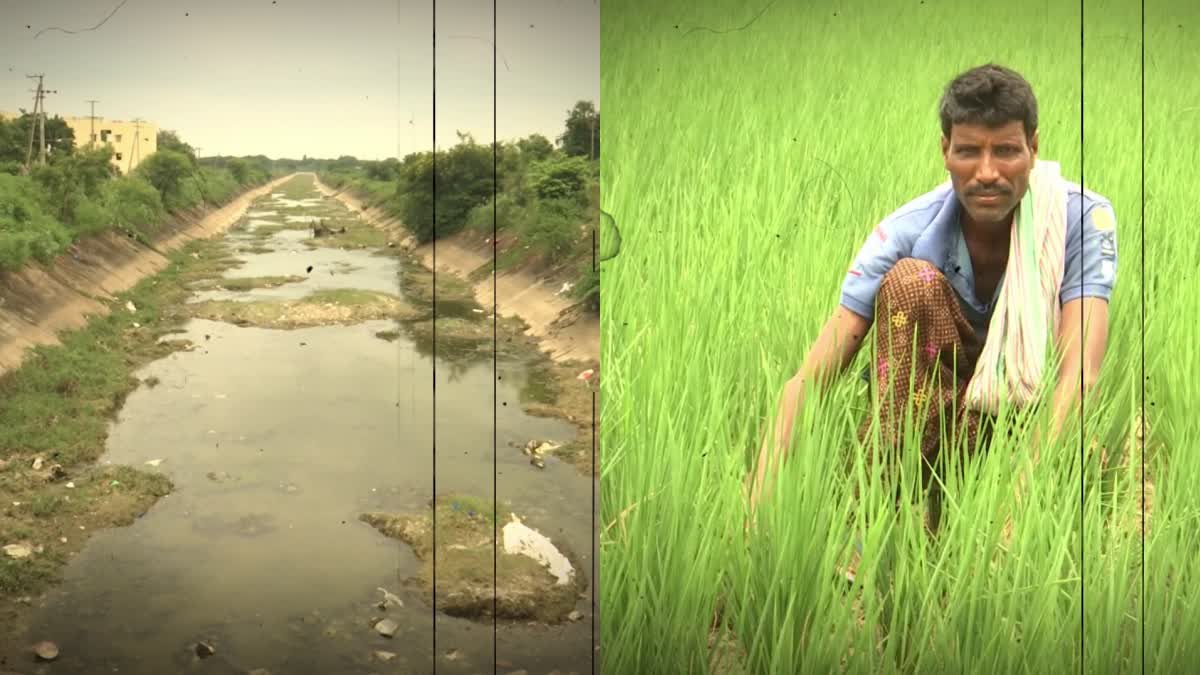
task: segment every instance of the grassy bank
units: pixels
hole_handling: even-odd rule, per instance
[[[435,211],[429,188],[434,172],[429,152],[409,156],[401,163],[349,163],[328,167],[317,174],[321,181],[400,221],[419,244],[462,233],[461,240],[481,251],[491,250],[495,238],[496,262],[476,271],[480,278],[493,272],[522,271],[572,284],[569,294],[594,314],[599,313],[599,277],[592,265],[593,234],[599,226],[599,163],[551,149],[548,145],[538,151],[525,139],[514,144],[500,143],[496,150],[466,140],[438,157],[438,203]]]
[[[1165,2],[1146,3],[1146,241],[1141,241],[1140,80],[1139,62],[1103,47],[1117,42],[1138,53],[1136,5],[1086,9],[1086,173],[1080,149],[1080,53],[1055,47],[1060,28],[1080,26],[1079,7],[1018,3],[1000,9],[888,2],[867,11],[773,4],[750,28],[715,34],[693,28],[743,26],[759,8],[738,11],[713,4],[609,7],[602,24],[603,99],[623,112],[611,121],[603,171],[605,207],[621,223],[622,254],[602,266],[607,304],[603,317],[602,517],[601,578],[604,673],[705,672],[715,612],[744,650],[742,666],[754,673],[893,672],[1135,672],[1144,657],[1148,672],[1183,672],[1197,659],[1195,593],[1186,582],[1198,569],[1191,520],[1200,510],[1191,488],[1200,469],[1187,444],[1198,430],[1186,404],[1196,392],[1187,320],[1197,309],[1192,281],[1156,284],[1154,270],[1167,270],[1196,246],[1185,237],[1186,205],[1162,199],[1190,169],[1174,133],[1199,131],[1178,78],[1189,23],[1173,18]],[[905,508],[896,514],[884,479],[863,469],[853,430],[865,414],[863,384],[848,374],[822,399],[805,404],[789,461],[753,539],[742,540],[744,478],[781,393],[832,309],[852,258],[881,218],[945,180],[936,105],[946,84],[959,72],[993,60],[1022,72],[1039,96],[1041,158],[1061,162],[1065,175],[1113,201],[1122,253],[1103,372],[1084,409],[1085,438],[1073,422],[1061,442],[1043,448],[1031,499],[1012,509],[1016,461],[1028,457],[1025,437],[995,445],[959,480],[950,480],[942,532],[932,541],[922,534],[922,498],[909,480],[902,485]],[[1147,472],[1154,482],[1152,513],[1144,543],[1138,531],[1141,458],[1131,437],[1145,386]],[[863,562],[853,591],[836,574],[853,535],[864,541]],[[1016,27],[1012,16],[1034,17],[1022,46],[979,25]],[[1093,438],[1114,458],[1113,472],[1103,473],[1091,444]],[[1011,508],[1015,525],[1011,542],[1003,541],[998,515]],[[904,475],[913,477],[916,447],[908,445]],[[1147,280],[1145,333],[1141,325],[1143,272]],[[849,373],[866,366],[866,349]],[[869,45],[848,56],[848,44]],[[662,103],[688,100],[683,110]],[[867,497],[851,501],[856,485]]]
[[[57,578],[63,566],[96,529],[128,524],[172,488],[164,476],[132,467],[100,466],[95,463],[104,451],[109,426],[128,395],[140,386],[154,387],[155,381],[139,381],[131,372],[188,345],[171,337],[189,317],[182,306],[192,283],[212,279],[236,264],[219,241],[193,241],[170,255],[170,263],[160,274],[145,279],[113,301],[110,315],[94,318],[86,327],[60,336],[61,345],[36,347],[22,366],[0,378],[0,514],[0,546],[24,541],[43,549],[23,559],[0,555],[0,601],[8,609],[15,598],[37,595]],[[41,458],[41,471],[33,470],[34,462]]]
[[[219,164],[198,162],[191,148],[168,132],[159,132],[160,148],[140,163],[133,171],[122,176],[111,163],[112,147],[76,148],[68,138],[47,164],[35,164],[23,175],[19,163],[0,161],[0,272],[16,270],[32,260],[48,262],[81,238],[110,231],[120,232],[146,244],[154,240],[171,216],[199,208],[222,206],[245,190],[262,185],[278,175],[265,158],[222,158]],[[0,139],[13,139],[4,129],[30,123],[27,117],[11,121],[0,120]],[[13,148],[0,145],[0,158],[11,156]]]

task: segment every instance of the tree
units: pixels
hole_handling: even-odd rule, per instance
[[[27,134],[22,129],[18,120],[0,120],[0,170],[6,173],[17,175],[25,160],[28,139]]]
[[[245,160],[234,158],[229,160],[226,166],[236,182],[240,185],[245,185],[249,176],[250,166]]]
[[[471,211],[478,206],[489,202],[494,191],[492,150],[490,146],[479,145],[470,141],[469,134],[459,134],[464,141],[448,151],[438,151],[436,161],[436,222],[434,222],[434,155],[429,152],[407,155],[400,166],[400,175],[397,185],[398,210],[405,227],[422,243],[432,240],[435,234],[444,237],[466,226]]]
[[[111,162],[112,148],[105,145],[92,148],[85,147],[69,155],[56,155],[47,165],[36,165],[32,167],[31,176],[43,189],[47,210],[61,222],[70,226],[77,225],[79,208],[88,200],[99,200],[102,185],[117,174]]]
[[[11,120],[0,121],[3,129],[0,133],[0,163],[7,164],[11,162],[24,163],[29,151],[29,135],[31,126],[34,133],[31,162],[36,162],[39,157],[38,143],[40,138],[40,130],[37,117],[21,109],[21,117]],[[60,116],[46,117],[45,124],[45,135],[49,157],[61,156],[69,154],[74,151],[76,145],[73,131]]]
[[[573,109],[567,111],[566,130],[558,139],[564,153],[570,156],[582,156],[594,159],[600,157],[600,120],[599,115],[591,101],[581,101],[576,103]]]
[[[159,149],[136,167],[135,172],[145,178],[161,195],[164,205],[171,209],[182,195],[183,181],[193,173],[193,167],[188,156],[178,151],[170,149]]]
[[[582,157],[565,157],[560,156],[532,164],[528,170],[528,185],[539,200],[563,200],[573,202],[581,207],[586,205],[587,164]]]
[[[491,147],[476,144],[466,133],[467,142],[461,143],[445,153],[445,159],[438,160],[437,207],[437,225],[439,234],[446,235],[458,230],[465,225],[470,210],[491,199],[495,186],[493,175],[493,160]]]
[[[196,159],[194,148],[188,144],[183,142],[175,132],[170,130],[160,130],[157,134],[157,151],[169,150],[180,153],[190,158],[190,162],[194,167]]]
[[[421,244],[433,239],[433,196],[432,192],[433,174],[433,162],[431,152],[407,154],[402,163],[397,188],[400,217],[405,226]]]
[[[367,177],[373,180],[382,181],[391,181],[397,179],[400,166],[399,161],[394,158],[390,158],[380,161],[375,161],[366,163],[365,170]]]
[[[538,134],[533,134],[525,138],[517,141],[517,146],[523,159],[528,162],[544,160],[552,154],[554,150],[554,146],[545,136]]]
[[[352,170],[360,163],[356,157],[348,155],[344,155],[331,162],[327,166],[329,171],[336,172],[343,172]]]

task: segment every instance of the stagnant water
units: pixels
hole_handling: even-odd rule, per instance
[[[136,373],[161,382],[131,393],[112,428],[102,461],[164,472],[176,489],[128,527],[98,532],[65,569],[65,581],[48,594],[21,632],[25,644],[52,639],[62,651],[54,663],[35,665],[28,652],[8,655],[7,668],[23,672],[160,674],[176,672],[245,673],[258,667],[280,674],[391,673],[592,672],[593,640],[593,481],[555,460],[539,471],[510,442],[574,436],[567,423],[521,413],[518,394],[528,375],[520,364],[500,363],[497,382],[490,359],[468,364],[436,361],[436,421],[433,394],[435,362],[404,335],[389,343],[374,334],[395,327],[388,321],[284,331],[195,319],[180,336],[197,344],[196,350],[171,354]],[[462,492],[509,501],[528,523],[581,555],[580,567],[589,587],[576,604],[584,619],[553,626],[501,623],[499,627],[436,614],[427,605],[398,581],[416,574],[420,565],[406,544],[386,537],[357,519],[361,512],[420,510],[433,495],[435,433],[437,494]],[[230,277],[299,274],[305,282],[245,293],[207,292],[197,297],[252,299],[296,298],[321,288],[359,288],[397,293],[398,259],[357,251],[304,247],[305,231],[283,230],[264,242],[271,253],[239,253],[246,264],[227,273]],[[384,615],[402,626],[392,640],[376,634],[369,619]],[[381,587],[402,597],[404,608],[376,609]],[[198,640],[213,641],[216,654],[199,661],[191,648]],[[394,652],[396,659],[383,664],[372,657],[374,649]],[[254,204],[259,213],[281,205],[271,197]],[[250,238],[253,228],[227,235],[233,240]],[[304,202],[327,213],[337,205]]]

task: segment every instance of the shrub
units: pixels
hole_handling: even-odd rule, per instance
[[[501,193],[495,201],[495,227],[498,232],[518,226],[523,220],[524,210],[517,203],[515,196],[507,193]],[[471,210],[468,217],[467,226],[477,232],[491,234],[493,226],[493,200],[489,199],[486,203],[478,206]]]
[[[578,224],[582,219],[578,206],[572,200],[561,199],[536,202],[522,229],[527,242],[545,256],[557,258],[569,255],[576,246],[578,238],[576,235]]]
[[[65,226],[46,213],[36,196],[40,191],[36,182],[29,177],[0,174],[0,267],[10,270],[18,269],[31,258],[48,261],[67,247],[73,238]]]
[[[233,194],[237,193],[238,185],[231,173],[227,170],[202,167],[195,176],[197,186],[200,192],[203,201],[211,205],[221,205],[227,202]]]
[[[105,186],[103,192],[103,200],[112,216],[113,225],[125,231],[139,235],[144,239],[149,237],[158,230],[167,215],[160,195],[144,178],[136,176],[123,176],[112,181]]]
[[[173,193],[163,196],[164,207],[170,212],[176,212],[191,208],[200,204],[203,200],[198,177],[194,175],[188,175],[180,180],[177,189]]]

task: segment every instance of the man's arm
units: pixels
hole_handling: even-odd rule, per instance
[[[762,445],[752,477],[751,494],[751,510],[769,491],[771,480],[785,459],[798,409],[803,402],[806,383],[813,382],[822,389],[852,362],[873,322],[839,305],[823,328],[818,338],[809,351],[800,369],[785,385],[773,429],[769,429]]]
[[[1063,357],[1053,398],[1053,414],[1051,428],[1051,441],[1057,438],[1070,414],[1075,411],[1080,399],[1080,379],[1084,396],[1093,389],[1101,367],[1107,344],[1108,326],[1108,303],[1102,298],[1087,297],[1070,301],[1063,306],[1060,326],[1059,349]],[[1085,325],[1081,333],[1081,316]]]

